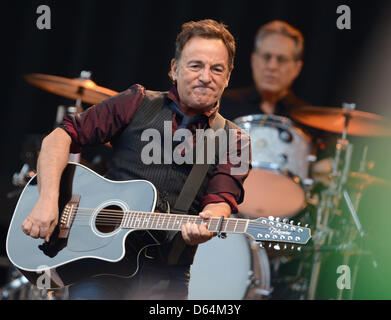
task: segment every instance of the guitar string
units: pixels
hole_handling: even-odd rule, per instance
[[[163,230],[181,230],[182,225],[186,224],[189,221],[177,221],[176,223],[170,222],[164,223],[163,220],[159,221],[142,221],[138,222],[128,225],[122,225],[120,220],[110,222],[106,221],[97,221],[94,223],[98,226],[126,227],[129,228],[140,229]],[[246,228],[244,228],[245,226],[238,225],[234,227],[227,225],[225,227],[223,223],[222,228],[222,232],[244,232]],[[214,221],[208,227],[209,230],[214,232],[218,225],[218,222]],[[74,221],[75,225],[82,226],[90,226],[90,223],[79,223],[82,222],[88,222],[84,221],[77,220],[79,221]],[[200,225],[203,221],[199,220],[197,221],[190,221]]]
[[[99,217],[110,219],[110,218],[117,219],[122,219],[126,214],[131,215],[140,215],[149,216],[155,219],[160,219],[160,218],[164,219],[168,217],[174,217],[184,219],[200,219],[205,220],[198,216],[183,215],[179,214],[165,213],[155,212],[133,211],[114,211],[119,213],[114,214],[108,213],[110,214],[100,213],[104,210],[99,211],[99,213],[95,213],[96,209],[90,208],[74,208],[71,213],[74,216],[89,217],[96,214],[98,218]],[[231,218],[225,218],[224,221],[234,221],[240,223],[247,223],[247,219]],[[218,220],[221,218],[219,217],[211,217],[206,219]],[[110,209],[105,212],[112,212]]]
[[[203,223],[208,224],[210,228],[214,227],[213,224],[217,225],[219,218],[215,217],[211,217],[206,219],[196,216],[185,216],[178,214],[157,213],[151,212],[130,211],[126,211],[128,214],[137,216],[138,221],[136,221],[132,224],[136,227],[139,227],[145,224],[147,217],[148,217],[147,225],[149,224],[153,227],[154,223],[156,228],[156,224],[164,224],[164,219],[168,221],[165,222],[166,225],[174,225],[175,221],[176,220],[180,219],[182,224],[187,222],[191,222],[199,224]],[[98,225],[105,225],[120,226],[125,216],[122,211],[118,210],[113,211],[123,214],[107,215],[102,218],[100,213],[98,214],[95,220]],[[235,224],[235,230],[239,227],[244,227],[247,223],[245,219],[227,218],[223,222],[223,226],[226,225],[228,226],[228,223]],[[89,217],[93,214],[89,213],[81,213],[82,217],[78,217],[80,211],[76,208],[72,210],[71,214],[76,217],[74,218],[73,223],[83,221],[83,218],[87,218],[89,221]],[[78,208],[87,211],[94,210],[96,209],[82,208]],[[171,221],[173,216],[175,217],[173,222]],[[111,212],[111,210],[107,210],[105,211]],[[187,220],[189,221],[182,221]]]
[[[214,227],[218,225],[218,220],[206,220],[196,217],[189,217],[191,218],[184,217],[180,219],[173,219],[165,217],[149,217],[139,217],[131,223],[127,222],[122,226],[126,226],[128,225],[136,227],[147,225],[145,226],[152,226],[150,227],[161,225],[170,226],[174,226],[178,224],[185,224],[188,222],[199,224],[205,223],[210,228]],[[122,225],[123,219],[118,217],[117,219],[103,219],[98,217],[95,219],[95,223],[101,225]],[[235,223],[230,222],[232,226],[229,226],[229,222],[221,224],[225,228],[227,226],[233,229],[242,228],[246,226],[246,222]],[[90,219],[76,218],[73,221],[73,223],[86,222],[90,221]]]
[[[120,215],[121,214],[147,214],[162,215],[166,216],[168,214],[171,216],[175,216],[182,217],[185,215],[179,214],[170,213],[156,212],[143,211],[125,210],[115,210],[99,209],[99,215],[116,217]],[[73,208],[72,211],[73,212],[77,211],[78,216],[79,215],[92,215],[96,213],[97,209],[95,208],[89,208],[77,207],[79,208]],[[227,219],[232,219],[245,220],[247,219],[233,218],[224,218]],[[214,218],[218,219],[221,217],[211,217]]]
[[[168,217],[172,218],[173,216],[180,219],[202,219],[201,222],[206,220],[196,216],[192,217],[179,214],[166,213],[154,212],[132,211],[110,210],[101,210],[97,215],[97,219],[101,220],[101,221],[105,220],[110,221],[116,221],[124,218],[125,214],[136,215],[141,215],[143,216],[138,218],[145,218],[145,216],[150,216],[153,220],[160,219],[165,219]],[[96,209],[88,208],[76,208],[71,211],[74,217],[76,214],[76,220],[80,216],[89,218],[90,216],[95,214]],[[225,218],[222,223],[226,223],[229,221],[239,225],[246,224],[248,219],[232,218]],[[210,217],[210,219],[217,221],[221,218],[219,217]],[[101,213],[101,211],[110,212],[109,214]],[[88,213],[80,213],[80,211],[86,212]],[[111,212],[116,212],[116,214],[111,214]],[[129,217],[130,220],[132,217]]]
[[[135,228],[139,228],[143,226],[146,222],[147,217],[149,215],[146,226],[150,225],[151,229],[155,228],[159,229],[158,224],[164,224],[164,220],[169,217],[166,222],[167,227],[171,223],[172,227],[175,223],[168,220],[175,216],[181,219],[181,225],[187,222],[191,222],[201,224],[203,221],[205,224],[209,224],[208,228],[213,228],[212,224],[215,222],[218,223],[219,218],[211,217],[212,220],[210,222],[197,216],[192,217],[175,214],[171,214],[168,217],[166,213],[143,212],[137,211],[126,211],[127,213],[134,214],[138,216],[136,221],[132,223],[131,227]],[[105,226],[103,225],[112,226],[120,226],[124,218],[123,211],[119,210],[106,210],[108,213],[113,211],[123,214],[108,215],[109,217],[102,218],[99,213],[95,219],[96,225]],[[233,220],[236,226],[231,230],[235,231],[238,227],[241,229],[247,225],[247,219],[227,218],[223,223],[224,231],[227,231],[228,223]],[[77,218],[74,218],[74,222],[81,222],[83,217],[77,217],[77,210],[76,207],[73,211],[73,215]],[[260,225],[255,225],[250,221],[252,227],[267,227]],[[96,210],[92,209],[84,208],[84,210]],[[89,216],[92,214],[83,214]],[[152,226],[155,224],[155,227]],[[152,222],[149,220],[153,220]],[[182,221],[187,220],[189,221]]]
[[[165,228],[162,226],[165,218],[167,217],[167,214],[160,213],[160,216],[155,219],[155,227],[148,219],[147,226],[142,226],[145,224],[145,220],[140,222],[134,223],[134,225],[129,226],[125,226],[121,225],[122,221],[118,215],[116,220],[107,221],[99,222],[96,218],[96,226],[106,226],[114,227],[116,228],[110,231],[111,233],[119,227],[123,227],[142,230],[173,230],[180,231],[182,226],[187,222],[182,220],[197,220],[191,222],[197,223],[201,223],[206,221],[201,218],[196,216],[192,217],[180,215],[175,215],[181,218],[180,226],[172,224],[170,229],[169,226],[169,219],[167,219],[167,223]],[[246,232],[250,228],[254,228],[258,230],[255,232],[262,232],[266,233],[270,232],[267,230],[270,225],[261,224],[258,222],[245,219],[228,218],[224,221],[220,230],[224,232],[242,233]],[[215,222],[215,226],[210,224],[208,227],[211,232],[218,232],[212,228],[217,227],[219,218],[211,217],[209,223],[211,224]],[[229,223],[227,220],[235,220],[235,228],[231,229],[232,228],[228,229]],[[153,215],[157,213],[145,212],[141,212],[148,215],[153,218],[157,217]],[[248,220],[247,228],[240,229],[239,231],[237,230],[238,226],[237,223],[243,224],[240,228],[246,226]],[[281,241],[281,239],[263,239],[263,241]],[[304,241],[302,238],[301,242],[295,241],[295,243],[304,243],[306,238],[304,233],[300,236],[304,236]],[[78,226],[90,226],[90,224],[81,224],[77,223]],[[74,218],[74,222],[79,222],[81,221]],[[140,217],[141,220],[146,219]],[[163,221],[159,221],[161,217]]]
[[[203,222],[209,221],[196,216],[192,217],[178,214],[171,214],[167,215],[167,213],[151,212],[133,211],[113,210],[101,209],[97,215],[95,222],[97,226],[103,226],[124,227],[146,229],[142,227],[145,223],[148,215],[149,215],[146,226],[147,229],[155,229],[160,230],[163,228],[157,226],[164,224],[164,220],[168,217],[170,217],[166,223],[166,229],[168,228],[170,221],[173,215],[182,220],[180,226],[181,226],[187,222],[191,222],[200,224]],[[247,219],[227,218],[224,222],[223,230],[235,232],[238,227],[241,229],[247,225]],[[77,217],[80,215],[88,216],[87,218],[92,215],[91,211],[96,211],[96,209],[88,208],[74,208],[71,213],[74,217],[73,222],[80,222],[83,217]],[[125,213],[138,216],[131,226],[121,225],[125,215]],[[212,223],[215,222],[217,223],[220,218],[211,216],[208,228],[213,229]],[[263,228],[268,226],[263,225],[259,225],[259,222],[255,224],[250,220],[248,227]],[[235,220],[235,229],[227,229],[229,220]],[[83,211],[89,213],[81,213],[77,211]],[[171,223],[173,228],[174,226],[173,221]],[[108,213],[99,213],[103,211]],[[184,219],[189,221],[183,221]],[[151,223],[150,220],[154,220]]]
[[[125,215],[105,216],[101,217],[100,214],[97,215],[95,221],[102,223],[112,223],[116,225],[120,224],[124,219],[128,219],[127,223],[132,222],[133,225],[143,225],[148,218],[147,224],[160,223],[164,222],[168,224],[173,224],[177,220],[189,220],[186,222],[196,222],[200,224],[203,222],[210,224],[217,223],[220,218],[214,217],[203,219],[198,216],[187,216],[171,214],[167,214],[146,212],[132,212],[131,215],[133,215],[139,220],[133,221],[135,217],[126,217]],[[227,225],[230,223],[235,225],[234,228],[245,227],[247,224],[248,219],[229,218],[223,219],[223,225]],[[72,214],[75,216],[74,221],[83,221],[90,220],[90,216],[93,214],[85,214],[81,217],[77,216],[79,215],[76,211]],[[255,221],[255,228],[261,222]],[[270,225],[259,225],[259,227],[267,227]],[[254,223],[250,220],[249,224],[253,225]],[[154,220],[151,223],[150,220]],[[175,217],[173,220],[173,216]]]
[[[83,216],[87,216],[96,215],[100,217],[118,218],[122,218],[126,214],[131,214],[129,215],[136,214],[134,215],[141,214],[150,215],[154,217],[158,217],[165,218],[169,215],[171,216],[175,216],[179,218],[185,218],[190,216],[188,215],[176,214],[172,213],[152,212],[143,211],[121,210],[114,210],[102,209],[97,213],[97,208],[87,208],[80,207],[72,209],[72,215]],[[236,221],[246,223],[248,219],[240,218],[225,218],[224,221],[228,220],[232,220]],[[215,219],[219,220],[221,217],[211,217],[211,219]],[[280,223],[281,225],[285,225],[292,226],[291,224]],[[193,216],[196,218],[201,218],[198,216]],[[262,218],[269,223],[266,218]],[[259,223],[258,219],[255,220]]]

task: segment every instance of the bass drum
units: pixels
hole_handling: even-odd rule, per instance
[[[304,131],[297,127],[287,118],[273,115],[256,114],[238,118],[233,121],[242,129],[246,130],[251,138],[252,156],[252,169],[244,183],[245,196],[243,202],[239,207],[239,211],[243,216],[254,217],[266,217],[270,216],[281,217],[290,217],[305,207],[305,195],[304,184],[308,181],[309,163],[311,156],[312,146],[310,137]]]
[[[190,272],[189,295],[189,300],[231,300],[254,299],[266,299],[270,293],[270,272],[269,261],[265,249],[259,247],[259,245],[242,234],[229,234],[226,239],[222,239],[215,237],[209,241],[200,245],[197,250]]]

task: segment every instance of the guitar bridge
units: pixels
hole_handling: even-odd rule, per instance
[[[81,196],[79,195],[72,195],[71,199],[70,200],[65,206],[62,212],[59,224],[59,231],[58,238],[67,238],[69,234],[70,229],[74,220],[75,214],[78,208]]]

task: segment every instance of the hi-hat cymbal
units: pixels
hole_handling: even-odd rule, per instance
[[[98,103],[118,93],[118,92],[96,85],[92,80],[79,78],[71,79],[58,76],[34,73],[23,76],[31,84],[51,93],[75,100],[79,99],[85,103],[94,104]]]
[[[335,133],[342,133],[344,129],[346,116],[348,114],[349,120],[347,130],[347,135],[377,137],[391,136],[391,120],[375,114],[356,110],[347,110],[342,108],[328,107],[303,106],[291,112],[291,116],[298,121],[308,126]]]

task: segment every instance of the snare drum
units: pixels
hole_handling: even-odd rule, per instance
[[[239,210],[242,215],[253,217],[266,217],[270,216],[281,217],[291,217],[305,206],[305,194],[303,182],[308,179],[309,163],[312,148],[310,136],[296,126],[287,118],[273,115],[256,114],[238,118],[233,121],[242,129],[246,130],[251,138],[252,156],[252,169],[244,184],[245,195],[243,203],[239,206]]]
[[[227,300],[250,299],[264,299],[270,295],[270,270],[269,261],[265,250],[244,235],[240,234],[229,234],[226,239],[222,239],[215,237],[208,241],[199,245],[190,271],[189,296],[189,300]]]

